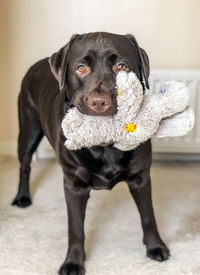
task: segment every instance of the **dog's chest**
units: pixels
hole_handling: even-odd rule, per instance
[[[88,170],[91,176],[91,187],[94,189],[111,189],[118,181],[124,180],[126,173],[129,169],[132,153],[130,152],[124,152],[108,146],[104,148],[98,147],[93,148],[88,151],[85,155],[84,161],[84,165]]]

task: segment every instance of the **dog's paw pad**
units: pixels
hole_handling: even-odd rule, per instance
[[[84,275],[85,273],[84,268],[79,265],[71,263],[64,263],[60,268],[60,269],[58,273],[60,275]]]
[[[30,197],[26,196],[21,196],[23,197],[16,198],[13,200],[12,205],[15,205],[19,207],[24,208],[30,206],[32,203]]]
[[[147,252],[147,256],[152,259],[160,262],[167,260],[170,256],[170,253],[167,247],[155,247],[157,248],[148,249]]]

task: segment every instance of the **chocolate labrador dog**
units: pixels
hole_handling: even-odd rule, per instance
[[[75,151],[67,150],[64,146],[65,139],[61,129],[61,122],[68,109],[75,105],[82,112],[86,114],[108,116],[117,112],[115,82],[117,73],[121,70],[135,72],[142,84],[144,89],[148,87],[149,66],[148,57],[144,50],[140,48],[134,36],[98,32],[79,35],[74,35],[66,45],[53,55],[38,62],[29,69],[23,80],[18,102],[19,116],[19,125],[20,129],[18,143],[18,152],[20,164],[20,176],[18,193],[12,204],[21,207],[28,207],[31,203],[29,188],[30,165],[32,156],[44,134],[47,137],[55,152],[64,174],[64,185],[68,214],[68,229],[69,239],[67,256],[59,270],[59,274],[73,274],[80,275],[85,274],[84,265],[85,256],[84,245],[84,222],[86,206],[91,189],[111,189],[120,181],[126,181],[140,213],[144,236],[143,241],[147,249],[147,256],[158,261],[163,261],[169,258],[169,250],[161,239],[158,232],[152,205],[150,171],[152,157],[150,140],[133,150],[124,152],[112,147],[112,144],[103,144],[90,148],[85,148]]]

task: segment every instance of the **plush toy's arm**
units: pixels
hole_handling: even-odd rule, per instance
[[[160,92],[158,96],[158,103],[160,107],[161,115],[162,119],[166,117],[171,116],[184,110],[185,110],[188,105],[189,101],[189,91],[187,87],[184,83],[175,81],[166,81],[161,85]]]
[[[76,150],[85,147],[90,147],[104,143],[109,143],[115,141],[115,130],[113,126],[113,117],[104,117],[103,120],[101,116],[89,116],[81,113],[75,108],[70,109],[64,118],[61,125],[66,139],[65,145],[68,149],[72,150]]]
[[[188,107],[187,109],[180,113],[173,115],[172,117],[166,118],[162,120],[156,133],[155,134],[156,137],[159,138],[172,137],[183,136],[185,135],[193,128],[195,119],[193,110],[192,109]]]
[[[75,129],[80,127],[83,122],[83,115],[74,107],[69,110],[62,121],[61,126],[63,130],[64,135],[66,136]]]
[[[187,87],[184,83],[180,82],[172,81],[165,81],[161,86],[159,94],[148,95],[144,97],[144,100],[142,104],[142,110],[139,111],[143,113],[147,112],[151,117],[152,120],[152,118],[156,118],[162,120],[162,119],[183,111],[188,105],[189,99],[189,92]]]

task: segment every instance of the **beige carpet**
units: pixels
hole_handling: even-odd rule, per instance
[[[172,256],[168,261],[161,263],[153,261],[145,257],[145,248],[142,243],[142,233],[139,216],[125,183],[120,183],[111,191],[93,191],[88,205],[85,228],[86,234],[86,250],[87,256],[86,269],[88,275],[127,275],[132,274],[136,275],[195,274],[200,274],[200,163],[187,164],[175,163],[154,163],[152,170],[153,194],[155,212],[161,235],[170,248]],[[59,267],[64,259],[67,249],[67,226],[66,209],[62,184],[62,176],[61,171],[55,161],[44,160],[32,163],[31,191],[33,199],[33,205],[27,209],[20,209],[9,206],[16,192],[18,177],[18,164],[16,159],[1,157],[0,162],[0,275],[56,275]]]

